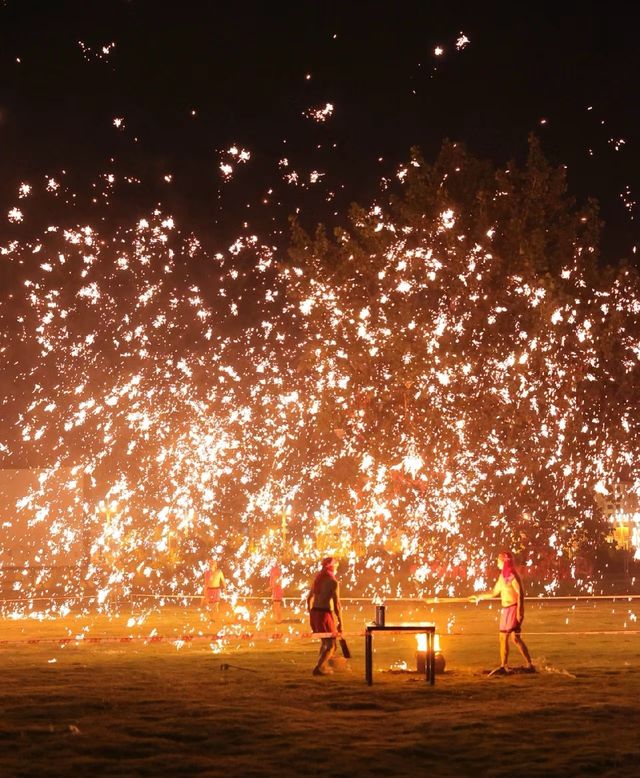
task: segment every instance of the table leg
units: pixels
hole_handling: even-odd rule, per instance
[[[425,655],[425,681],[429,683],[430,677],[430,652],[431,648],[430,637],[431,639],[430,633],[425,633],[425,644],[426,648]]]
[[[430,674],[429,672],[430,678],[429,679],[432,686],[435,684],[435,633],[431,632],[429,635],[429,641],[430,649],[429,654]]]
[[[373,677],[372,667],[373,663],[372,656],[372,634],[369,632],[365,632],[365,669],[366,681],[368,685],[372,685]]]

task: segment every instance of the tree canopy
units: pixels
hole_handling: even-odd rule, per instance
[[[447,142],[431,165],[415,150],[398,175],[400,182],[369,208],[352,207],[348,227],[329,236],[321,225],[311,237],[295,221],[286,280],[296,295],[302,332],[299,367],[316,421],[306,427],[315,499],[330,494],[336,510],[347,512],[367,541],[388,541],[393,535],[402,549],[471,560],[480,548],[512,546],[534,556],[549,550],[560,555],[588,539],[595,541],[604,530],[594,497],[621,480],[637,485],[638,420],[633,393],[638,384],[638,277],[629,267],[605,268],[598,258],[599,219],[595,202],[578,206],[568,194],[565,171],[547,162],[536,139],[531,137],[527,162],[499,168],[474,158],[461,145]]]

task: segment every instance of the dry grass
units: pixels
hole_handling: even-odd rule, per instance
[[[530,649],[541,670],[538,675],[488,679],[482,670],[496,665],[495,611],[467,606],[437,610],[434,617],[442,630],[454,618],[453,630],[463,634],[442,639],[449,667],[433,689],[416,676],[380,672],[399,659],[413,662],[413,638],[376,637],[376,679],[372,689],[363,684],[362,639],[352,638],[352,671],[318,679],[311,676],[316,648],[312,641],[238,643],[239,647],[215,655],[207,642],[194,642],[178,650],[172,643],[75,645],[11,644],[0,647],[3,671],[0,689],[0,774],[9,776],[88,775],[138,776],[401,775],[429,774],[435,776],[637,775],[640,756],[637,725],[640,708],[640,635],[572,636],[534,633],[620,628],[629,617],[629,603],[578,606],[574,612],[558,606],[530,607],[527,617]],[[53,622],[1,621],[2,638],[11,640],[77,633],[87,617]],[[147,619],[143,630],[179,634],[200,621],[194,612],[167,611]],[[129,634],[126,616],[111,621],[95,617],[89,634]],[[347,627],[357,630],[365,618],[352,607]],[[428,615],[404,612],[404,618]]]

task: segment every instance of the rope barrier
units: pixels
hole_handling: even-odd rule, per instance
[[[531,603],[539,601],[572,600],[583,600],[640,599],[640,594],[628,594],[591,595],[571,595],[527,596],[527,602]],[[427,598],[415,597],[383,597],[383,603],[402,602],[425,604],[443,604],[470,603],[469,597],[436,597]],[[201,595],[151,594],[134,595],[134,597],[149,599],[202,599]],[[367,602],[371,604],[376,600],[373,596],[349,597],[340,596],[341,602]],[[271,602],[271,597],[247,596],[238,596],[237,600],[257,600]],[[304,597],[284,597],[283,600],[299,602]]]
[[[338,634],[305,632],[296,634],[292,633],[244,632],[236,634],[224,632],[197,634],[185,634],[174,636],[161,635],[135,636],[56,637],[42,638],[0,639],[0,646],[15,645],[33,645],[46,644],[63,646],[72,645],[78,647],[82,645],[94,645],[104,643],[118,643],[122,644],[141,643],[147,644],[168,643],[178,644],[205,641],[212,642],[230,641],[259,641],[263,640],[268,642],[298,640],[312,640],[325,638],[362,637],[366,635],[366,631],[350,631]],[[595,630],[591,631],[527,631],[527,636],[601,636],[640,635],[640,630]],[[487,637],[494,633],[462,632],[438,633],[441,638],[468,638]]]
[[[85,644],[112,643],[131,643],[135,642],[154,643],[168,642],[173,643],[188,643],[198,641],[247,640],[245,641],[262,640],[270,641],[296,639],[304,640],[311,639],[347,637],[362,637],[365,633],[361,631],[336,634],[332,633],[317,633],[307,632],[296,634],[256,632],[245,632],[237,634],[223,632],[194,635],[189,633],[176,636],[157,635],[141,636],[109,636],[83,637],[0,639],[0,646],[7,645],[32,645],[43,644],[67,645],[74,644],[78,646]]]
[[[632,601],[640,599],[640,594],[621,593],[623,594],[589,595],[568,595],[528,596],[526,601],[530,604],[537,602],[572,601],[608,601],[621,599]],[[383,603],[409,603],[427,605],[471,603],[469,597],[437,597],[407,597],[384,598]],[[0,597],[0,603],[17,603],[62,600],[69,602],[88,599],[93,600],[97,599],[97,594],[85,594],[81,595],[56,595],[8,599]],[[171,600],[203,600],[202,595],[172,594],[133,594],[126,597],[127,602],[138,599]],[[239,602],[250,601],[272,602],[271,596],[239,595],[235,600]],[[342,603],[357,602],[366,602],[373,605],[374,598],[370,596],[363,597],[340,597]],[[303,597],[284,597],[282,602],[301,602]],[[114,599],[126,599],[115,595]]]

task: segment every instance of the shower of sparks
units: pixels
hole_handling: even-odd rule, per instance
[[[637,206],[637,201],[633,198],[630,187],[626,186],[624,190],[620,195],[620,197],[625,207],[629,213],[630,218],[633,219],[635,218],[635,213]]]
[[[219,169],[224,180],[227,181],[232,178],[235,170],[234,165],[239,164],[243,164],[249,161],[251,157],[251,152],[245,149],[241,149],[236,145],[232,145],[229,149],[225,150],[220,156]]]
[[[584,261],[590,246],[578,246],[559,274],[563,294],[551,294],[533,273],[503,273],[492,246],[499,224],[473,242],[462,231],[460,215],[448,207],[418,231],[375,205],[355,225],[377,236],[379,249],[351,271],[329,272],[312,250],[303,263],[284,259],[254,236],[239,237],[224,255],[207,256],[194,236],[180,236],[172,218],[157,211],[128,231],[109,236],[91,228],[49,228],[36,242],[3,246],[4,260],[30,269],[21,293],[26,310],[20,318],[21,336],[2,350],[19,366],[24,405],[19,421],[22,444],[46,463],[16,509],[29,517],[30,538],[12,538],[28,565],[47,565],[85,549],[87,577],[103,606],[111,596],[150,589],[176,595],[197,591],[208,558],[224,559],[237,617],[242,616],[237,596],[250,593],[276,558],[284,562],[287,583],[300,587],[321,554],[338,553],[371,594],[401,595],[409,585],[432,595],[485,587],[492,577],[491,549],[509,545],[534,567],[569,557],[593,528],[598,506],[623,472],[633,494],[640,490],[636,466],[639,428],[626,394],[612,402],[613,384],[637,375],[640,353],[638,289],[624,274],[594,288],[586,281]],[[256,322],[234,327],[248,280],[241,259],[253,255],[255,293],[262,297]],[[209,269],[206,291],[188,277],[189,262]],[[359,253],[355,237],[343,236],[339,249],[345,258]],[[615,360],[602,350],[602,342],[615,342]],[[632,514],[633,540],[637,540],[640,515]],[[78,590],[75,578],[67,582],[69,597]],[[239,160],[246,153],[233,146],[228,153]],[[414,159],[400,180],[421,166]],[[547,591],[558,585],[551,571]]]
[[[512,547],[551,594],[558,588],[558,566],[564,562],[578,583],[594,588],[577,563],[580,548],[609,530],[627,550],[640,549],[640,511],[620,508],[616,484],[638,505],[640,425],[634,408],[640,361],[640,292],[636,275],[624,268],[593,280],[586,261],[595,247],[577,242],[550,282],[530,268],[510,271],[494,246],[505,225],[489,223],[471,240],[462,214],[445,202],[430,216],[403,220],[394,209],[378,204],[362,210],[350,233],[342,232],[325,257],[314,241],[286,256],[258,235],[241,234],[223,253],[208,254],[194,235],[181,234],[171,216],[158,210],[117,232],[101,226],[53,225],[31,240],[7,240],[0,247],[2,262],[18,279],[0,308],[3,330],[0,352],[17,377],[11,406],[17,408],[19,440],[0,452],[37,462],[0,533],[0,552],[37,574],[13,585],[16,596],[28,595],[54,565],[76,564],[63,589],[64,598],[38,617],[66,614],[83,586],[94,592],[99,610],[114,599],[151,591],[163,597],[198,594],[209,559],[220,559],[229,582],[230,600],[238,621],[250,618],[239,598],[262,589],[275,560],[281,562],[287,592],[302,591],[320,555],[336,554],[346,562],[345,578],[374,598],[407,594],[449,595],[486,589],[493,582],[495,548]],[[280,158],[277,176],[297,191],[325,183],[325,172]],[[252,153],[236,143],[218,154],[216,174],[228,182]],[[383,181],[382,189],[405,185],[422,165],[414,158]],[[18,236],[33,198],[4,212]],[[92,48],[79,41],[85,60],[107,59],[116,43]],[[305,109],[303,116],[321,124],[333,116],[334,105]],[[118,181],[113,172],[97,178],[106,205]],[[45,193],[62,198],[64,178],[45,176]],[[637,205],[628,186],[620,196],[632,219]],[[29,198],[33,186],[21,182],[17,198]],[[462,31],[454,45],[461,52],[470,42]],[[610,147],[620,152],[626,140],[610,137]],[[113,117],[113,127],[125,130],[125,117]],[[507,185],[495,199],[510,197]]]
[[[608,142],[614,149],[616,151],[620,151],[626,144],[626,140],[622,138],[610,138]]]
[[[315,108],[309,108],[302,113],[304,117],[317,121],[315,122],[324,123],[333,115],[334,109],[334,105],[330,103],[326,103],[324,106]]]
[[[88,61],[97,60],[107,60],[115,48],[117,43],[112,42],[99,46],[91,46],[82,41],[78,41],[78,45],[82,51],[84,59]]]

